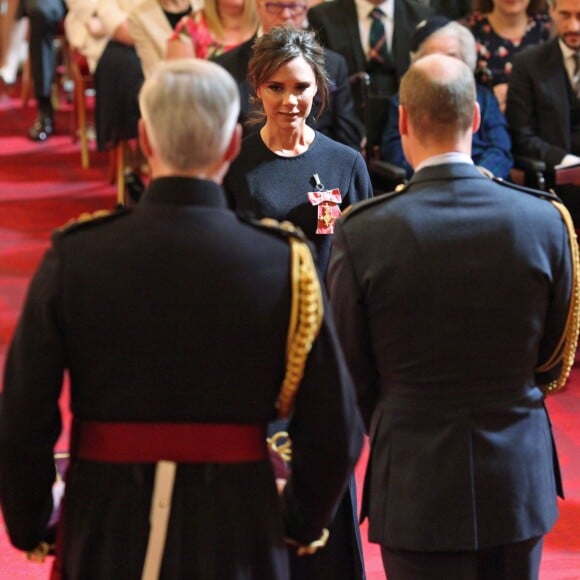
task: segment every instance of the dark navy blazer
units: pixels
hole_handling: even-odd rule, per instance
[[[549,202],[509,185],[500,185],[482,175],[475,167],[464,163],[425,168],[415,174],[403,193],[362,202],[337,223],[328,274],[328,284],[337,325],[357,390],[372,446],[363,499],[363,516],[369,514],[369,540],[397,549],[423,551],[471,550],[515,542],[547,533],[557,517],[556,495],[561,489],[557,461],[543,394],[537,386],[554,378],[536,374],[534,369],[548,358],[563,332],[571,286],[571,264],[568,235],[559,213]]]

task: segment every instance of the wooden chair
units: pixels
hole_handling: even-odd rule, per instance
[[[90,165],[90,155],[88,133],[88,115],[87,98],[91,90],[95,91],[94,78],[90,71],[87,59],[77,49],[68,47],[71,76],[74,84],[73,101],[73,113],[74,125],[72,133],[73,141],[80,140],[81,156],[81,166],[87,169]],[[118,206],[125,206],[128,202],[126,194],[125,173],[124,175],[125,161],[128,145],[127,141],[120,141],[115,148],[109,152],[109,183],[116,183]]]
[[[357,73],[348,78],[358,107],[358,113],[364,125],[366,133],[366,144],[362,153],[366,160],[367,166],[376,195],[392,190],[398,185],[406,181],[406,174],[403,168],[380,159],[380,144],[381,132],[386,120],[388,109],[388,101],[386,97],[372,94],[370,76],[366,73]]]
[[[74,84],[72,106],[73,104],[73,114],[72,133],[73,143],[80,139],[81,159],[81,167],[86,168],[90,167],[89,147],[88,143],[87,102],[88,90],[94,91],[94,86],[93,77],[90,71],[87,60],[77,49],[70,47],[67,42],[68,58],[70,64],[71,78]]]

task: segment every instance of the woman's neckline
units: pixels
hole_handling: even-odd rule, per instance
[[[266,124],[260,131],[260,137],[266,148],[276,155],[283,158],[291,158],[300,156],[307,152],[314,142],[316,134],[312,128],[306,125],[302,136],[289,136],[288,145],[282,143],[282,139],[277,136],[271,135]]]

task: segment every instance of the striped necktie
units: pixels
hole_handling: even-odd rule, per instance
[[[388,57],[388,52],[385,27],[383,21],[385,14],[380,8],[375,7],[369,14],[369,16],[372,20],[369,37],[369,60],[372,62],[377,62],[381,64],[385,63]]]

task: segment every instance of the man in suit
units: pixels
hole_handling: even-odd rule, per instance
[[[41,557],[49,548],[42,543],[53,504],[51,486],[56,474],[52,450],[62,428],[59,401],[64,369],[69,370],[73,420],[70,464],[66,478],[65,505],[60,522],[56,565],[62,578],[146,578],[263,579],[289,580],[288,550],[307,558],[328,539],[325,530],[341,498],[362,444],[362,427],[352,385],[310,252],[301,235],[291,228],[242,222],[227,208],[221,180],[239,149],[241,133],[238,123],[239,99],[234,81],[221,67],[203,59],[166,62],[147,80],[140,95],[140,138],[153,178],[139,206],[72,225],[57,232],[31,284],[27,300],[7,358],[0,423],[0,501],[12,543]],[[289,425],[295,464],[280,498],[265,441],[267,423],[277,415],[277,409],[292,414]],[[308,314],[294,317],[293,295]],[[298,323],[289,338],[288,320]],[[300,284],[301,295],[293,294],[293,284]],[[313,341],[309,355],[302,341]],[[167,534],[167,545],[154,540]],[[304,370],[303,381],[293,379]]]
[[[550,0],[550,12],[556,37],[549,41],[518,54],[514,59],[512,72],[509,79],[506,114],[511,133],[514,153],[544,161],[548,167],[547,182],[549,186],[554,187],[555,176],[554,169],[558,164],[569,165],[580,163],[580,75],[577,60],[580,49],[580,0]],[[580,186],[576,185],[556,185],[556,190],[569,208],[576,223],[580,223]]]
[[[327,282],[339,333],[357,389],[359,404],[372,442],[361,513],[369,518],[369,540],[380,544],[388,580],[430,580],[440,578],[459,580],[537,580],[543,537],[557,519],[557,495],[562,493],[558,463],[543,394],[563,387],[573,363],[578,332],[578,291],[571,300],[572,287],[578,283],[578,251],[569,214],[555,196],[490,179],[473,166],[470,156],[473,131],[477,130],[479,119],[473,74],[467,65],[454,57],[434,53],[415,61],[401,82],[400,126],[405,154],[416,171],[407,186],[393,193],[357,205],[336,224]]]
[[[410,54],[409,40],[417,24],[432,14],[432,9],[414,0],[332,0],[313,7],[308,13],[308,19],[311,27],[317,31],[320,42],[325,46],[339,53],[346,59],[349,76],[367,72],[370,76],[372,93],[385,96],[395,94],[398,90],[400,78],[410,65]],[[382,14],[379,19],[385,31],[384,55],[375,57],[371,44],[373,21],[370,13],[377,8]]]
[[[325,50],[326,67],[330,83],[330,96],[324,110],[320,111],[320,102],[315,102],[308,122],[312,127],[333,139],[360,151],[362,145],[364,130],[356,114],[345,61],[341,56],[330,50]],[[216,58],[216,62],[228,70],[237,82],[241,97],[241,106],[240,119],[246,133],[259,129],[261,125],[248,124],[255,109],[252,103],[254,96],[247,79],[247,70],[255,37],[238,47]],[[298,0],[284,3],[280,0],[256,0],[260,24],[258,34],[269,32],[273,27],[286,26],[305,27],[308,0]]]

